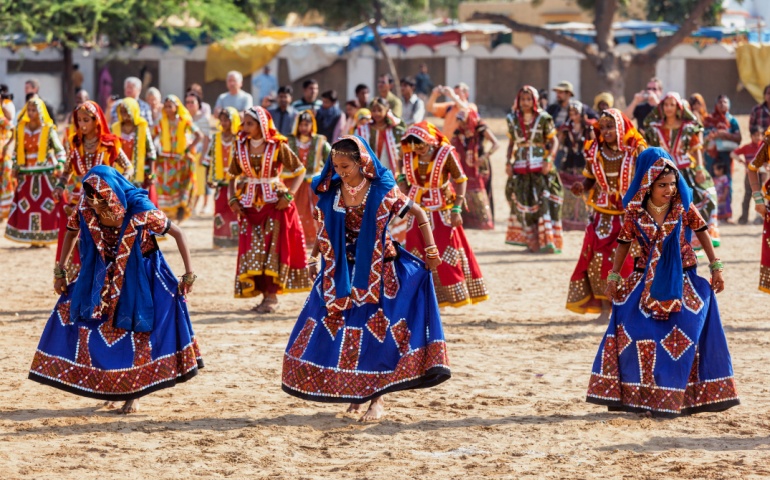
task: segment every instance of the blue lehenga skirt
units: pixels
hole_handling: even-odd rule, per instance
[[[157,251],[143,259],[150,281],[150,291],[154,304],[154,324],[151,332],[135,332],[116,328],[110,320],[71,321],[70,316],[71,293],[74,289],[74,282],[69,285],[66,293],[61,296],[45,327],[30,369],[29,379],[85,397],[114,401],[135,399],[161,389],[171,387],[196,375],[203,363],[193,331],[184,297],[177,293],[177,280],[161,253]]]
[[[730,356],[715,296],[708,281],[698,276],[694,268],[685,270],[683,304],[680,311],[671,313],[667,320],[656,320],[641,310],[640,301],[644,285],[643,273],[637,271],[624,281],[628,294],[621,293],[623,300],[614,303],[610,322],[594,362],[587,395],[587,402],[608,406],[610,411],[651,412],[660,416],[676,416],[708,411],[722,411],[739,404]]]
[[[341,321],[329,318],[322,294],[322,275],[318,276],[290,337],[283,361],[282,388],[286,393],[304,399],[323,402],[363,403],[386,393],[402,390],[432,387],[445,381],[451,377],[444,337],[431,272],[425,269],[423,262],[399,247],[397,258],[384,264],[384,279],[379,304],[367,303],[344,311]]]

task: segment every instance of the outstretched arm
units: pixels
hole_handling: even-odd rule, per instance
[[[185,274],[179,284],[179,291],[182,295],[186,295],[192,291],[192,282],[194,281],[195,277],[192,267],[191,257],[187,242],[186,236],[182,230],[177,225],[172,222],[167,233],[175,239],[179,252],[182,257],[185,268]]]

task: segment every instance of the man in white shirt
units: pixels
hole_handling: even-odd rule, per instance
[[[403,77],[400,82],[402,95],[403,95],[403,109],[402,120],[406,123],[406,127],[423,121],[425,116],[425,106],[423,100],[421,99],[415,94],[416,82],[415,78],[411,77]]]
[[[225,107],[232,107],[241,112],[253,106],[253,96],[242,90],[243,78],[241,73],[237,71],[230,71],[227,75],[226,80],[228,91],[220,95],[217,100],[215,106],[214,115],[217,119],[219,114]]]

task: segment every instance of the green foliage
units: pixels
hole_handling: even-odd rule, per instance
[[[71,47],[80,43],[97,44],[105,34],[109,39],[109,45],[113,48],[151,43],[152,38],[159,38],[168,42],[172,36],[184,32],[197,39],[204,35],[213,39],[223,38],[251,27],[252,21],[234,2],[226,0],[189,0],[182,2],[175,0],[3,0],[0,6],[0,35],[24,34],[29,39],[41,35],[48,41],[56,40]]]
[[[377,17],[378,6],[382,14],[382,18],[388,25],[404,24],[429,18],[429,5],[435,3],[427,0],[327,0],[320,2],[313,0],[285,0],[276,3],[272,12],[279,18],[293,12],[305,12],[316,10],[323,14],[326,26],[332,28],[348,28]],[[451,4],[452,0],[438,0],[435,5],[446,3]]]
[[[647,19],[651,21],[663,21],[675,24],[681,24],[687,17],[694,6],[700,0],[648,0],[646,8]],[[721,1],[715,1],[709,8],[703,16],[702,21],[704,25],[718,25],[720,21],[720,17],[724,9]]]

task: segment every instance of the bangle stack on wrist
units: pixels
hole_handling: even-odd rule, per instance
[[[283,196],[288,202],[292,202],[294,198],[294,196],[290,191],[286,191]]]
[[[712,273],[717,272],[722,272],[724,269],[724,265],[722,261],[718,258],[717,258],[712,262],[710,263],[709,268]]]
[[[430,245],[425,247],[425,252],[426,258],[431,259],[438,259],[439,257],[439,253],[438,249],[436,245]]]
[[[621,276],[618,272],[612,271],[608,274],[607,278],[607,282],[614,282],[618,283],[622,281],[622,277]]]
[[[191,286],[195,281],[197,279],[197,275],[194,274],[194,272],[189,272],[184,274],[181,278],[184,283]]]
[[[235,203],[239,202],[239,199],[237,197],[233,197],[228,200],[228,204],[231,205],[235,204]]]
[[[56,279],[67,279],[67,270],[62,267],[61,267],[57,264],[56,264],[53,270],[55,280]]]
[[[462,213],[462,204],[456,204],[451,207],[451,213],[455,213],[460,214]]]
[[[757,191],[752,193],[752,197],[754,200],[756,205],[764,205],[765,201],[764,196],[761,191]]]

